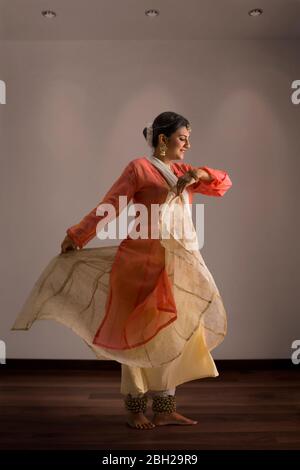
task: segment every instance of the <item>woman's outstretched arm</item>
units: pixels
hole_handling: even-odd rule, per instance
[[[67,229],[67,234],[79,248],[83,248],[89,241],[95,237],[97,224],[106,215],[96,215],[96,212],[99,205],[106,204],[112,204],[115,210],[116,218],[125,206],[119,207],[119,196],[127,196],[127,201],[126,205],[128,204],[137,190],[137,178],[133,162],[130,162],[116,181],[96,207],[89,212],[78,224],[72,226]],[[110,218],[109,222],[114,219]]]

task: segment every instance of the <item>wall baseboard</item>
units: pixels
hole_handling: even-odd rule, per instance
[[[59,370],[118,370],[121,368],[121,364],[115,361],[107,360],[101,360],[59,359],[7,359],[6,364],[2,364],[7,367],[5,368],[19,370],[24,369],[33,370],[37,369],[48,370],[52,369]],[[297,365],[292,363],[291,359],[228,359],[215,359],[216,366],[222,370],[239,370],[242,372],[254,370],[264,370],[297,369]],[[300,365],[299,363],[298,371],[300,371]]]

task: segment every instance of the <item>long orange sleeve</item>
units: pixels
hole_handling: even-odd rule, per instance
[[[213,177],[213,181],[205,181],[201,180],[189,186],[194,193],[200,193],[211,196],[222,196],[229,190],[232,185],[232,182],[228,174],[224,170],[215,169],[205,166],[198,167],[194,167],[190,165],[186,165],[191,169],[203,169]]]
[[[97,224],[106,215],[96,215],[97,207],[101,204],[112,204],[115,209],[116,216],[117,218],[120,212],[119,201],[119,196],[127,196],[127,204],[129,203],[137,189],[137,179],[133,163],[131,161],[123,171],[119,178],[115,182],[98,205],[87,214],[79,223],[68,228],[66,232],[78,247],[81,248],[86,245],[89,241],[95,237]]]

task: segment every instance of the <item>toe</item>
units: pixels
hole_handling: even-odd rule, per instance
[[[197,421],[193,420],[189,420],[188,419],[187,424],[197,424]]]
[[[197,424],[198,422],[199,421],[190,419],[189,422],[190,420],[191,424]]]

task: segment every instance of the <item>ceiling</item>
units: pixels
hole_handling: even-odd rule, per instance
[[[124,40],[136,39],[141,40],[166,39],[172,40],[223,39],[300,39],[300,0],[0,0],[0,40],[99,40],[103,39]],[[160,16],[153,18],[147,17],[144,13],[148,8],[156,8],[160,10]],[[45,9],[55,11],[58,15],[53,19],[45,19],[40,12]],[[263,8],[264,14],[258,17],[250,17],[247,12],[254,8]]]

